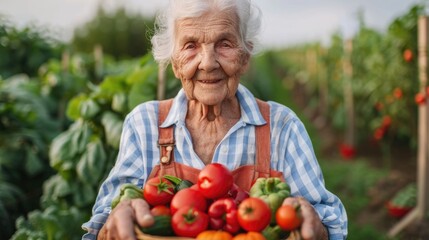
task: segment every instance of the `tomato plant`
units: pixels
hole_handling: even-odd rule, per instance
[[[259,198],[253,197],[249,197],[241,202],[238,209],[238,221],[241,227],[247,231],[254,231],[259,232],[263,230],[270,222],[271,218],[271,210],[266,202]]]
[[[302,217],[301,215],[299,206],[295,207],[291,205],[282,205],[276,212],[276,219],[277,225],[278,225],[284,230],[291,231],[296,229],[301,226],[302,221]]]
[[[190,237],[195,237],[199,234],[207,229],[209,222],[209,218],[207,214],[195,208],[188,206],[186,206],[181,208],[173,215],[172,220],[172,227],[174,231],[177,236]]]
[[[161,178],[152,178],[148,180],[147,181],[143,189],[143,193],[144,199],[152,206],[169,204],[172,199],[174,195],[174,188],[173,184],[169,181],[165,179]]]
[[[224,165],[217,163],[209,164],[202,169],[198,176],[198,187],[201,192],[206,198],[213,199],[219,198],[225,196],[231,188],[233,184],[233,177],[231,172]]]
[[[204,212],[207,208],[207,201],[203,195],[198,191],[194,189],[190,188],[186,188],[177,192],[172,199],[170,205],[170,209],[173,215],[179,209],[188,206],[192,207]]]

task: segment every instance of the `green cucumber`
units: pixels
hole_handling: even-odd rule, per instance
[[[151,235],[160,236],[173,236],[174,232],[171,225],[171,218],[173,218],[169,215],[160,215],[158,216],[154,216],[155,221],[154,224],[148,227],[141,227],[140,229],[143,233]]]

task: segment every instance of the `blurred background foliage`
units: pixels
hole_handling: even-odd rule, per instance
[[[142,56],[149,52],[151,48],[150,38],[153,33],[154,25],[154,19],[142,15],[137,13],[128,13],[125,8],[121,7],[112,12],[107,11],[100,5],[97,11],[96,17],[82,26],[77,28],[74,32],[71,44],[76,52],[89,52],[93,51],[94,47],[98,45],[102,47],[104,53],[113,57],[118,60],[121,59],[133,58]]]
[[[5,19],[0,19],[0,228],[0,239],[80,239],[83,233],[79,226],[89,219],[98,188],[115,161],[123,119],[130,110],[140,103],[157,98],[159,68],[150,55],[150,37],[153,32],[153,19],[127,12],[122,7],[110,13],[100,7],[95,18],[75,30],[72,40],[68,43],[62,43],[54,39],[47,30],[39,26],[16,28]],[[368,191],[379,179],[384,177],[390,166],[390,147],[402,146],[414,152],[416,145],[416,110],[415,95],[418,91],[417,66],[417,17],[423,13],[423,6],[413,6],[409,11],[392,22],[385,33],[369,28],[361,19],[358,34],[347,40],[339,33],[333,33],[329,44],[307,43],[283,49],[265,51],[253,58],[249,72],[244,77],[242,82],[260,99],[277,101],[288,106],[302,118],[312,138],[327,180],[327,185],[343,199],[349,212],[350,224],[349,239],[386,239],[381,229],[359,225],[354,220],[369,201]],[[340,161],[328,160],[322,153],[328,144],[335,147],[343,141],[343,132],[352,126],[356,131],[356,151],[359,156],[369,148],[380,150],[385,161],[381,170],[375,170],[361,161],[341,162],[342,157],[350,158],[341,151],[328,155]],[[356,120],[354,126],[348,125],[345,118],[344,87],[347,81],[351,82]],[[181,86],[168,67],[166,74],[166,98],[173,97]],[[332,129],[335,138],[330,142],[320,134],[324,128]],[[351,75],[345,76],[344,61],[350,61],[353,70]],[[352,42],[351,52],[345,52],[346,41]]]

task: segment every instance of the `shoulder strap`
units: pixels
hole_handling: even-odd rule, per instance
[[[261,174],[268,176],[270,175],[270,169],[271,169],[270,165],[271,153],[270,155],[271,150],[270,135],[270,107],[268,103],[264,101],[257,99],[257,102],[262,115],[267,123],[264,125],[255,127],[256,145],[256,171]]]
[[[174,154],[172,154],[173,148],[175,143],[173,133],[173,126],[167,127],[168,128],[163,128],[159,127],[165,120],[168,114],[173,102],[173,99],[167,99],[169,100],[165,100],[159,101],[158,114],[158,130],[159,132],[158,145],[160,149],[161,163],[164,164],[168,164],[173,161],[174,161]]]

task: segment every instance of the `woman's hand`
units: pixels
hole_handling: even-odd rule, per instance
[[[300,205],[301,213],[302,213],[303,221],[301,227],[301,235],[302,239],[307,240],[328,240],[328,234],[327,230],[320,220],[320,219],[314,208],[305,198],[301,197],[288,197],[283,201],[283,205],[290,205],[295,206]]]
[[[98,235],[97,239],[118,239],[125,240],[130,239],[134,240],[136,238],[134,230],[134,226],[136,223],[142,227],[148,227],[154,223],[154,219],[150,212],[150,208],[148,203],[142,199],[133,199],[129,200],[122,201],[113,209],[108,218],[106,222],[100,231]]]

